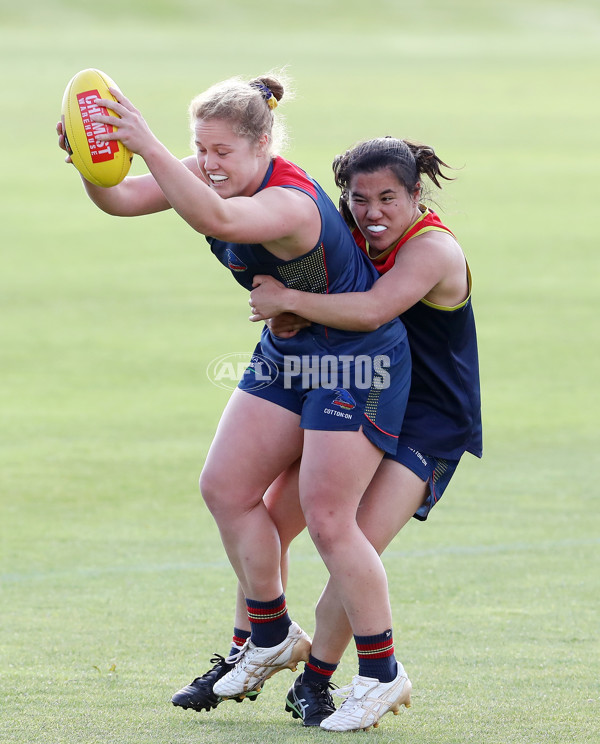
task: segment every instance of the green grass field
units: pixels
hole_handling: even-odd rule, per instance
[[[93,3],[86,0],[32,0],[0,9],[2,92],[0,195],[0,744],[219,744],[326,741],[338,736],[303,728],[283,711],[284,695],[294,676],[283,672],[271,680],[257,703],[225,703],[209,715],[174,709],[170,694],[205,670],[212,651],[226,652],[231,631],[234,581],[214,524],[198,493],[197,478],[227,394],[207,381],[206,367],[220,353],[252,350],[259,330],[247,321],[246,297],[210,255],[204,240],[170,213],[125,222],[102,215],[85,197],[75,171],[63,164],[54,133],[64,86],[77,70],[93,66],[105,70],[144,113],[157,135],[180,157],[188,154],[187,103],[196,92],[232,74],[251,76],[286,65],[296,87],[295,100],[282,107],[292,136],[289,154],[334,193],[329,165],[334,155],[360,138],[389,134],[422,139],[459,170],[439,198],[439,210],[459,237],[471,264],[480,343],[486,457],[465,459],[446,495],[426,524],[410,524],[386,556],[395,617],[396,649],[414,684],[413,707],[366,734],[374,741],[419,744],[579,744],[597,742],[600,707],[598,624],[600,535],[598,469],[599,289],[598,226],[600,10],[594,0],[471,0],[302,2],[157,0]],[[293,552],[288,601],[295,618],[311,632],[314,607],[326,574],[307,536],[300,537]],[[355,671],[354,650],[348,650],[335,680],[344,685]]]

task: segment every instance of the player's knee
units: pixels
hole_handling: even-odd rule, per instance
[[[199,478],[199,488],[202,496],[208,508],[215,517],[220,512],[227,509],[230,498],[229,494],[230,488],[223,478],[221,471],[205,466]]]
[[[315,509],[306,514],[307,527],[313,541],[320,554],[323,556],[330,554],[334,550],[340,536],[340,523],[334,511],[330,509]]]
[[[199,486],[202,496],[209,510],[219,525],[236,521],[255,508],[262,500],[263,490],[251,487],[234,474],[221,468],[211,466],[206,464],[200,476]]]

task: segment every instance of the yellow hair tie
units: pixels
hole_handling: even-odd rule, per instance
[[[278,103],[278,102],[274,95],[271,92],[271,95],[266,102],[267,102],[268,107],[272,110],[273,110],[277,107]]]

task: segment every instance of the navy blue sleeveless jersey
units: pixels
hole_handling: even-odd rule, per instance
[[[280,259],[265,249],[263,245],[230,243],[207,236],[212,251],[221,263],[230,270],[236,281],[250,291],[254,276],[259,273],[272,276],[290,288],[316,293],[335,293],[367,291],[378,277],[377,271],[357,245],[334,204],[318,183],[296,165],[278,156],[272,162],[258,191],[272,187],[294,188],[305,193],[315,201],[321,216],[321,231],[318,242],[312,250],[293,260]],[[388,349],[405,338],[406,332],[400,320],[396,319],[371,333],[344,331],[330,328],[314,323],[291,338],[285,339],[273,336],[265,325],[261,339],[263,352],[279,365],[286,354],[313,354],[336,353],[366,354]]]
[[[467,265],[469,297],[457,307],[440,307],[422,299],[400,316],[407,331],[412,361],[412,377],[409,397],[399,439],[399,452],[402,445],[434,457],[457,460],[467,451],[480,458],[482,454],[482,428],[478,352],[475,323],[471,300],[471,276]],[[431,230],[451,232],[431,209],[422,208],[422,214],[397,243],[372,260],[379,273],[386,273],[394,264],[397,253],[410,238]],[[368,254],[368,245],[359,230],[355,228],[353,235],[362,250]]]
[[[412,360],[412,377],[409,397],[399,441],[424,453],[450,459],[459,459],[465,450],[480,458],[482,454],[482,426],[478,358],[475,324],[470,295],[467,300],[456,308],[439,307],[422,300],[400,316],[407,330]]]

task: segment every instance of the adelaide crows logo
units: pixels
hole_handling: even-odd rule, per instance
[[[246,270],[247,266],[235,255],[231,249],[227,249],[227,263],[230,270],[237,272],[242,272]]]
[[[356,405],[355,401],[348,391],[342,388],[335,388],[334,393],[335,391],[336,396],[332,404],[347,410],[353,409]]]

